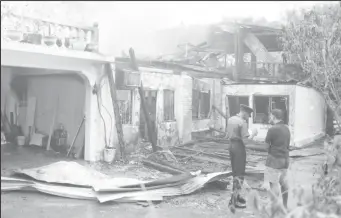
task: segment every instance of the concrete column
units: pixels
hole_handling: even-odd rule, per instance
[[[102,159],[101,152],[102,148],[104,148],[104,139],[101,139],[100,131],[103,131],[103,127],[100,129],[99,123],[100,119],[98,110],[97,99],[97,95],[92,93],[93,87],[99,75],[99,69],[94,67],[82,72],[82,76],[85,77],[85,85],[86,89],[85,98],[85,114],[86,118],[85,123],[85,148],[84,159],[87,161],[98,161]]]
[[[97,149],[96,146],[99,146],[99,143],[103,140],[99,140],[98,141],[99,137],[98,131],[102,131],[102,128],[98,128],[97,123],[99,120],[98,116],[97,101],[97,97],[94,93],[93,95],[92,92],[91,87],[87,86],[86,90],[85,113],[86,118],[85,125],[85,150],[84,159],[87,161],[97,161],[101,159],[101,158]]]
[[[179,87],[181,87],[182,92],[180,93],[178,106],[179,114],[180,114],[178,122],[179,135],[180,141],[184,142],[183,143],[187,142],[191,140],[192,126],[192,90],[193,82],[192,78],[185,74],[184,73],[181,77]]]

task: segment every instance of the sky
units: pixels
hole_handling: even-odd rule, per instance
[[[270,21],[280,20],[286,10],[301,7],[309,7],[315,4],[325,3],[325,1],[256,1],[200,1],[196,2],[192,1],[178,1],[140,2],[128,1],[126,2],[96,2],[98,8],[101,11],[100,16],[101,18],[106,17],[106,12],[111,14],[116,17],[121,18],[139,23],[157,28],[168,27],[178,25],[182,22],[185,24],[211,23],[221,21],[222,17],[236,17],[241,16],[258,18],[263,17]]]
[[[248,17],[252,17],[256,19],[264,18],[270,21],[274,21],[283,20],[286,11],[295,8],[310,7],[315,4],[324,4],[328,1],[261,1],[254,2],[248,1],[163,1],[134,1],[76,1],[63,1],[48,2],[44,2],[25,1],[15,3],[25,5],[25,4],[36,5],[33,7],[49,8],[49,10],[41,9],[46,15],[50,9],[55,11],[50,19],[58,19],[56,13],[63,22],[71,20],[67,15],[72,16],[73,20],[82,19],[80,15],[84,12],[87,23],[98,21],[100,30],[100,49],[102,53],[115,56],[120,55],[123,50],[127,51],[131,47],[137,48],[142,53],[160,53],[154,42],[156,40],[163,40],[157,37],[158,30],[171,28],[182,24],[185,26],[196,24],[208,24],[220,22],[223,18]],[[23,7],[27,12],[27,6]],[[70,9],[70,12],[64,8]],[[169,42],[168,38],[165,43]]]
[[[157,30],[170,28],[182,24],[186,25],[215,23],[221,21],[223,17],[242,17],[265,18],[270,21],[282,20],[286,11],[295,8],[310,7],[316,4],[323,4],[327,1],[317,2],[319,1],[259,1],[255,2],[247,1],[200,1],[196,2],[180,1],[138,2],[128,1],[126,2],[104,2],[88,3],[93,11],[99,12],[95,15],[100,22],[100,29],[101,41],[104,46],[100,46],[101,51],[107,54],[120,55],[122,50],[127,51],[130,46],[137,48],[145,53],[160,53],[157,48],[153,48],[153,38]]]

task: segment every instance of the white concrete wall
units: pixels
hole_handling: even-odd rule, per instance
[[[295,146],[300,147],[317,139],[325,134],[326,122],[326,106],[325,101],[321,93],[317,92],[315,89],[301,86],[296,86],[296,90],[295,111],[296,109],[295,118]]]
[[[220,79],[215,79],[207,78],[201,80],[209,84],[209,88],[211,92],[210,102],[211,104],[211,116],[208,120],[206,126],[210,127],[212,126],[216,129],[224,130],[225,123],[225,119],[215,110],[212,110],[212,106],[214,105],[222,111],[223,111],[224,103],[222,100],[222,95],[223,86],[221,85],[221,81]],[[219,133],[215,132],[213,132],[217,134]]]
[[[263,84],[265,85],[257,84],[237,84],[233,85],[228,85],[224,86],[224,92],[223,90],[224,95],[222,97],[224,102],[226,95],[245,96],[249,96],[249,105],[253,108],[253,95],[285,95],[289,96],[289,126],[291,133],[292,138],[291,143],[292,145],[295,133],[294,130],[294,125],[296,116],[295,115],[295,98],[296,90],[295,92],[296,85],[279,85],[275,84],[273,85]],[[253,139],[262,141],[265,139],[267,131],[272,126],[268,124],[253,124],[253,117],[249,119],[249,128],[257,128],[259,134]]]
[[[194,131],[207,130],[209,126],[213,125],[218,129],[222,127],[222,117],[216,113],[212,113],[211,119],[192,120],[192,95],[193,79],[184,72],[180,75],[174,75],[171,71],[156,69],[155,72],[151,69],[145,70],[141,67],[141,80],[145,89],[154,90],[158,91],[156,105],[157,103],[157,123],[158,145],[163,147],[172,146],[178,143],[182,143],[191,140],[191,133]],[[138,131],[140,115],[140,97],[137,89],[135,89],[133,96],[133,120],[132,124],[127,124],[123,125],[124,138],[127,144],[136,143],[136,136],[138,136]],[[174,104],[175,121],[163,121],[163,90],[166,89],[173,90],[175,95]],[[206,89],[211,90],[211,103],[212,103],[221,108],[222,103],[221,98],[222,87],[219,79],[202,79],[202,83],[206,85]],[[109,94],[104,96],[104,92],[105,85],[102,92],[103,100],[106,103],[110,102],[106,107],[111,110],[111,98]],[[114,145],[118,144],[116,129],[113,138]]]

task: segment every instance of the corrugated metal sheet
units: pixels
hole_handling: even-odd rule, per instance
[[[37,180],[52,183],[69,184],[73,185],[86,186],[90,187],[94,184],[100,180],[110,179],[110,177],[106,175],[101,173],[85,167],[75,162],[60,161],[46,166],[36,168],[28,169],[21,169],[14,172],[17,175],[25,175]]]
[[[90,188],[79,187],[60,185],[62,184],[52,184],[26,180],[19,181],[15,179],[6,177],[2,177],[1,180],[1,190],[3,191],[16,190],[24,189],[22,188],[36,190],[43,193],[54,195],[62,197],[78,199],[96,199],[96,196],[94,191]],[[16,188],[18,189],[13,189]]]
[[[96,193],[93,189],[89,188],[76,187],[60,185],[51,184],[47,183],[35,182],[27,180],[20,180],[13,178],[5,177],[1,177],[1,191],[11,191],[24,190],[22,189],[29,190],[35,190],[44,193],[48,194],[67,198],[89,200],[97,200]],[[115,199],[115,201],[120,202],[131,202],[151,200],[152,201],[159,201],[163,200],[163,197],[159,195],[143,195],[139,196],[126,197]]]
[[[192,193],[200,189],[206,184],[213,181],[218,180],[222,177],[230,176],[233,174],[230,172],[220,172],[216,173],[213,173],[205,175],[200,175],[188,180],[185,184],[178,186],[174,187],[170,187],[152,190],[143,191],[139,191],[126,193],[105,193],[101,192],[96,194],[99,201],[102,203],[106,202],[111,201],[125,197],[131,197],[148,195],[157,196],[162,196],[164,197],[169,196],[173,196],[184,195]]]
[[[140,190],[134,190],[138,187],[128,188],[120,187],[124,178],[119,178],[120,182],[111,181],[107,179],[108,176],[101,174],[96,174],[99,172],[86,172],[87,169],[79,166],[70,162],[60,162],[43,167],[25,170],[21,170],[20,172],[33,178],[45,182],[40,182],[35,180],[25,179],[20,179],[5,177],[1,177],[1,191],[8,191],[24,189],[33,189],[43,193],[69,198],[92,200],[98,199],[101,203],[111,201],[128,201],[151,200],[161,200],[166,196],[172,196],[183,195],[192,193],[201,188],[207,183],[220,179],[222,177],[231,176],[232,172],[221,172],[204,175],[199,175],[195,177],[189,174],[182,175],[154,181],[150,182],[142,182],[146,185],[150,185],[146,191]],[[89,179],[90,182],[85,182],[81,183],[78,178],[73,178],[79,176],[79,173],[68,174],[66,170],[54,171],[62,166],[62,164],[76,168],[82,172],[82,174],[89,177],[81,179]],[[102,188],[100,181],[93,178],[89,178],[90,175],[101,175],[107,182]],[[93,189],[88,187],[77,187],[64,184],[84,185],[95,184],[97,190],[101,190],[101,192],[97,192]],[[131,179],[132,180],[126,179],[131,182],[124,184],[125,187],[133,185],[142,181]],[[49,182],[53,182],[55,184],[47,183]],[[106,189],[111,191],[103,191]]]

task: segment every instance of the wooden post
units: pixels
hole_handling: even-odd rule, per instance
[[[121,117],[119,113],[119,108],[117,102],[117,92],[115,83],[112,70],[109,62],[106,64],[105,65],[105,73],[107,74],[108,78],[111,96],[114,111],[116,130],[117,130],[117,134],[121,156],[123,159],[125,156],[125,150],[124,139],[123,130],[122,126]]]
[[[152,134],[155,134],[155,130],[152,129],[151,119],[150,119],[147,108],[145,102],[145,98],[143,86],[142,82],[141,81],[141,86],[138,88],[140,96],[141,104],[143,111],[145,119],[147,125],[148,137],[152,145],[153,152],[156,152],[157,150],[156,136]]]
[[[212,108],[218,112],[223,118],[228,119],[227,115],[222,112],[219,108],[214,105],[212,105]]]
[[[235,65],[233,73],[233,79],[236,81],[238,81],[239,60],[239,39],[238,41],[239,37],[239,26],[238,28],[236,23],[235,25],[236,31],[235,30],[234,37],[234,53],[235,61]]]
[[[91,40],[92,42],[95,46],[95,51],[98,52],[99,50],[99,27],[97,22],[93,24],[92,38]]]
[[[244,33],[244,29],[240,27],[238,27],[238,59],[238,68],[237,66],[238,79],[240,78],[240,74],[242,74],[244,70],[244,38],[245,34]]]
[[[53,133],[55,123],[57,115],[58,115],[59,103],[59,95],[57,98],[56,107],[54,108],[54,112],[51,125],[50,128],[48,141],[46,149],[48,152],[50,149],[51,141]]]
[[[224,57],[224,69],[228,68],[227,67],[227,54],[225,54]]]
[[[257,76],[257,59],[255,55],[250,51],[251,57],[251,69],[253,76]]]
[[[226,94],[225,101],[226,116],[225,123],[226,131],[227,133],[228,122],[229,116],[230,118],[230,113],[229,104],[228,97]]]

